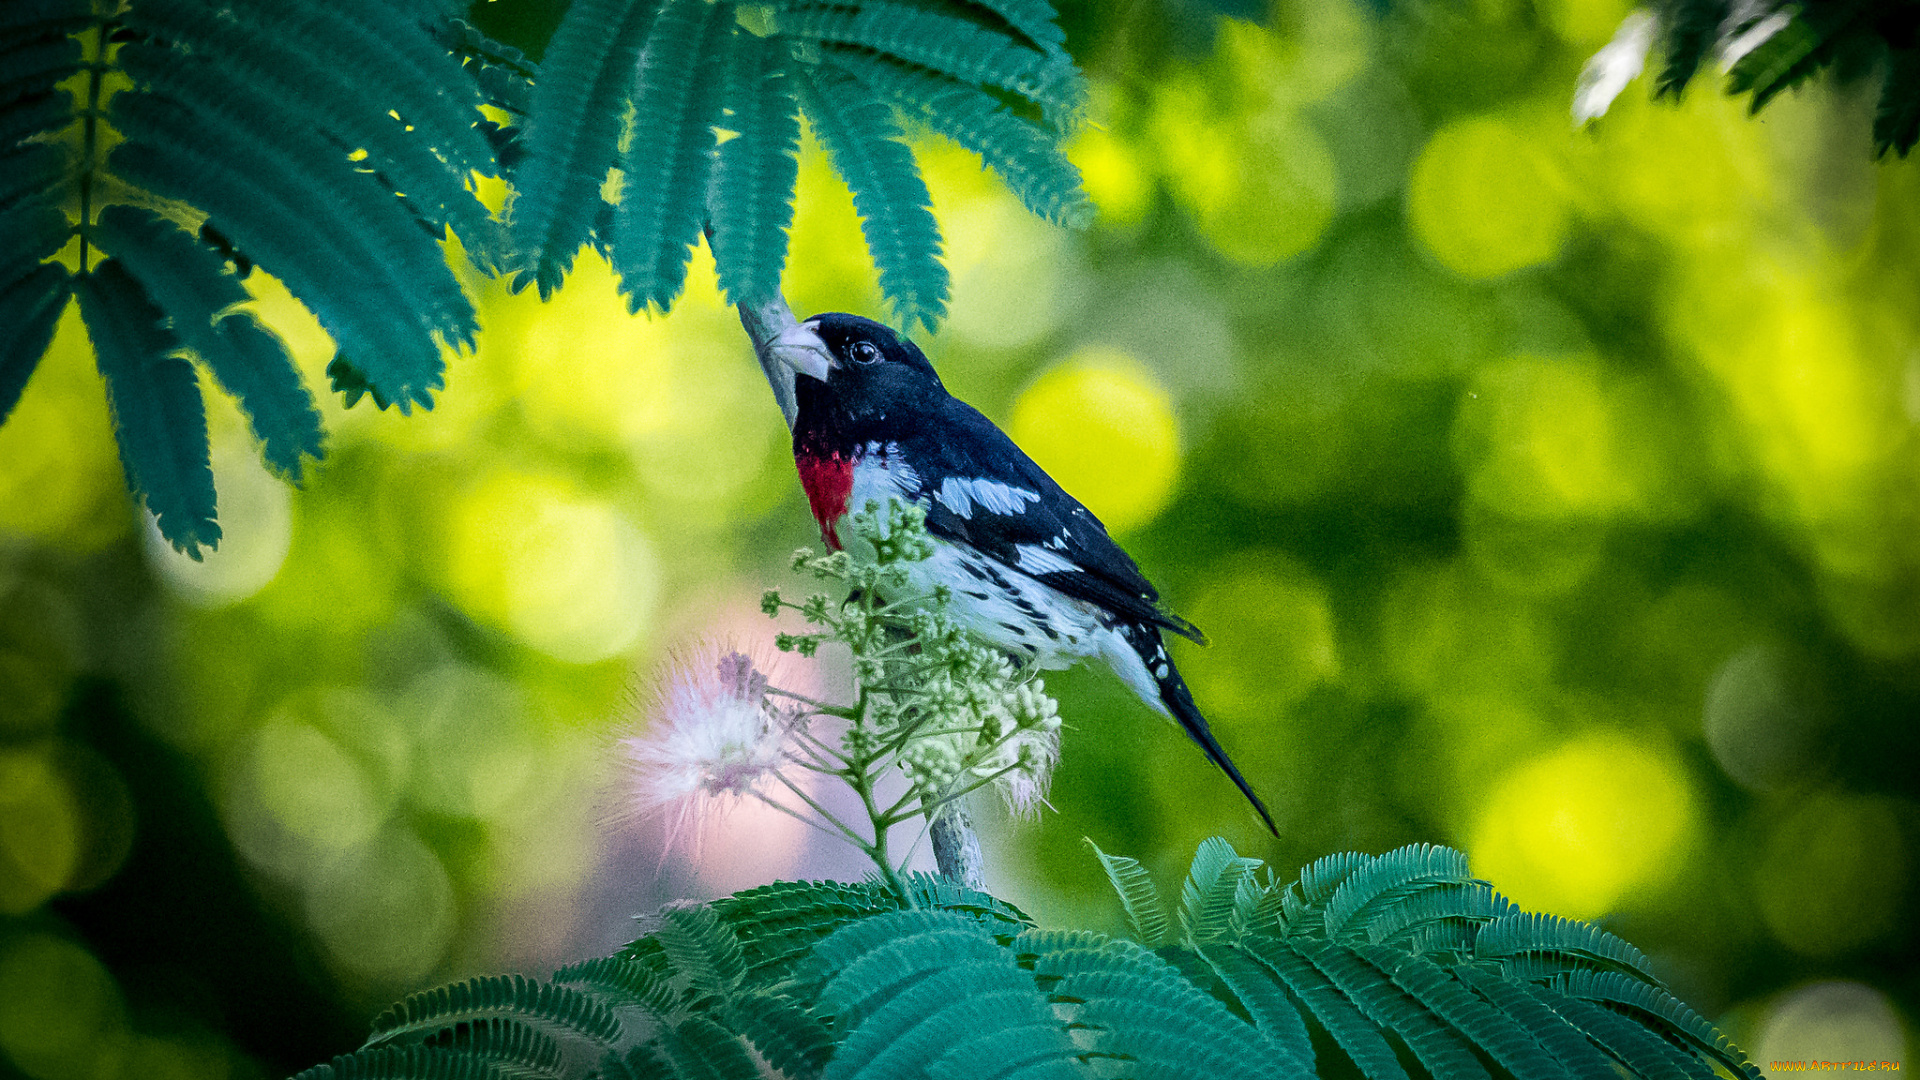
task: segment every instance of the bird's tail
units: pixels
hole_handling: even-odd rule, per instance
[[[1250,802],[1270,832],[1278,836],[1277,827],[1269,811],[1212,733],[1209,725],[1195,703],[1192,694],[1166,651],[1158,629],[1146,624],[1117,626],[1124,639],[1145,665],[1147,677],[1152,680],[1158,701],[1148,700],[1171,716],[1212,761],[1221,769]]]

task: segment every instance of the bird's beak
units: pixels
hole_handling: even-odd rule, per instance
[[[804,374],[822,382],[827,381],[830,371],[836,366],[831,353],[823,339],[817,333],[813,322],[790,325],[782,329],[776,338],[767,345],[767,353],[789,367],[797,374]]]

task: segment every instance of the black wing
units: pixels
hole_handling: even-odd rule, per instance
[[[1132,620],[1159,626],[1204,644],[1200,630],[1159,606],[1157,591],[1094,515],[1064,490],[990,421],[968,404],[949,396],[935,422],[910,432],[898,432],[895,439],[919,474],[920,493],[928,505],[927,529],[935,536],[965,543],[1010,569],[1030,576],[1069,596],[1098,605]],[[928,436],[934,430],[949,437],[937,439]]]

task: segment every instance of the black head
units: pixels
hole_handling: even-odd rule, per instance
[[[823,381],[817,367],[797,374],[795,388],[799,414],[796,427],[817,427],[823,424],[856,429],[912,417],[946,398],[946,391],[928,359],[913,342],[879,322],[845,313],[825,313],[803,321],[798,329],[815,334],[829,358]]]

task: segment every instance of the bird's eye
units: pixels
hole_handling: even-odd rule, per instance
[[[876,346],[869,342],[863,341],[857,341],[850,345],[849,352],[853,361],[859,364],[865,365],[874,363],[881,359],[881,355]]]

